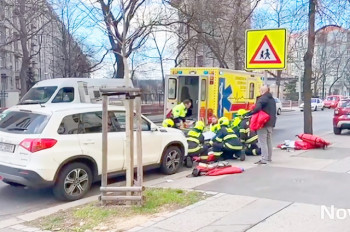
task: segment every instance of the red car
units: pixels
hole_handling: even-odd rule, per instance
[[[324,107],[327,108],[336,108],[338,105],[340,100],[341,101],[343,98],[343,96],[339,95],[331,95],[327,97],[324,101]]]
[[[339,102],[338,106],[334,111],[333,126],[334,134],[338,135],[341,134],[342,129],[350,129],[350,99],[346,99],[348,100],[343,100]]]

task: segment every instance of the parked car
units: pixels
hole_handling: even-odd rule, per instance
[[[348,100],[343,100],[339,102],[337,107],[334,111],[333,124],[333,128],[334,134],[339,135],[343,129],[350,129],[350,99],[346,99]]]
[[[344,99],[344,97],[340,95],[331,95],[327,97],[324,101],[324,107],[327,108],[335,108],[337,107],[339,102],[343,99]]]
[[[319,109],[324,110],[324,106],[323,101],[319,98],[312,98],[311,101],[311,108],[313,111],[317,111]],[[301,112],[302,110],[303,112],[304,107],[304,103],[302,103],[299,107]]]
[[[0,175],[5,183],[12,185],[22,185],[32,187],[52,187],[54,195],[59,199],[68,200],[76,200],[83,197],[88,191],[92,183],[99,180],[101,174],[102,162],[102,106],[98,104],[74,104],[70,107],[63,103],[55,106],[49,105],[28,110],[23,106],[12,107],[0,121]],[[146,169],[158,167],[166,174],[172,174],[178,171],[187,152],[187,143],[184,134],[179,130],[168,128],[160,128],[142,115],[142,141],[143,163]],[[109,106],[108,159],[108,172],[112,175],[121,173],[126,169],[125,152],[125,108],[120,106]]]
[[[276,103],[276,111],[277,115],[280,115],[282,111],[282,105],[281,101],[277,98],[274,98],[274,99]]]

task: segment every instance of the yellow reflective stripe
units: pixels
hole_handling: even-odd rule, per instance
[[[227,128],[227,132],[233,133],[233,130],[231,128]]]
[[[241,150],[244,148],[241,146],[234,146],[228,143],[225,143],[225,146],[233,150]]]
[[[188,149],[189,154],[190,153],[193,153],[198,151],[202,148],[199,146],[198,147],[190,149]]]
[[[188,136],[199,137],[200,137],[201,134],[195,131],[192,130],[188,132]]]
[[[223,152],[213,152],[214,154],[214,156],[221,156]]]
[[[216,141],[221,142],[222,142],[222,139],[220,138],[215,138]]]
[[[246,140],[246,143],[251,143],[257,140],[258,139],[258,135],[256,135]]]
[[[227,135],[224,137],[224,141],[225,140],[233,138],[237,138],[238,137],[234,134],[229,134],[231,135]]]
[[[196,143],[199,144],[200,144],[200,141],[198,139],[191,137],[187,137],[187,141],[191,141]]]
[[[257,156],[257,149],[253,149],[252,153],[253,153],[254,156]]]

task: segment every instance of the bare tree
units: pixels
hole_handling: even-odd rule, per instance
[[[155,11],[151,12],[151,8],[147,7],[146,0],[97,0],[98,6],[92,2],[96,10],[91,13],[101,12],[103,16],[103,20],[107,34],[115,60],[116,68],[115,78],[130,78],[129,73],[128,59],[132,53],[144,45],[154,26],[159,20],[159,12]]]
[[[220,7],[217,7],[217,2],[208,0],[201,0],[199,1],[168,1],[172,6],[178,10],[179,14],[179,23],[185,25],[185,35],[187,32],[189,39],[194,33],[198,42],[197,44],[199,49],[204,50],[205,56],[212,54],[218,62],[219,66],[223,68],[228,68],[241,69],[243,66],[243,58],[244,32],[249,26],[251,15],[253,11],[261,0],[254,0],[252,5],[252,1],[235,0],[237,1],[230,0],[220,1]],[[194,48],[194,54],[196,54],[196,50]]]

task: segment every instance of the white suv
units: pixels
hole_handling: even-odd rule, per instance
[[[23,185],[31,187],[43,187],[52,186],[55,197],[65,200],[75,200],[84,196],[94,181],[98,181],[101,174],[102,158],[102,109],[100,104],[58,104],[53,107],[49,106],[43,107],[30,107],[30,111],[23,106],[17,106],[7,110],[0,122],[0,175],[5,183],[12,185]],[[143,164],[147,167],[159,166],[165,174],[173,174],[181,167],[184,156],[187,152],[187,143],[184,135],[180,130],[160,128],[143,116],[142,127],[142,138]],[[125,157],[125,111],[123,107],[109,106],[108,161],[108,173],[121,173],[126,168]]]

